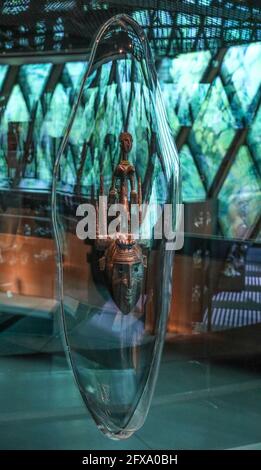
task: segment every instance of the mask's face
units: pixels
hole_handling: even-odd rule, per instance
[[[123,150],[127,153],[129,153],[132,147],[132,139],[131,135],[127,133],[123,133],[121,136],[121,139],[120,139]]]
[[[112,282],[112,292],[114,300],[122,312],[122,313],[127,314],[134,308],[138,301],[142,292],[142,285],[144,273],[144,267],[142,262],[138,262],[133,264],[125,264],[115,263],[113,267]]]

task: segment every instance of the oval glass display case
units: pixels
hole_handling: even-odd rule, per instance
[[[116,439],[125,439],[142,426],[149,408],[158,372],[171,296],[174,237],[177,220],[176,206],[179,202],[179,165],[177,151],[168,126],[152,57],[144,32],[135,21],[124,14],[108,20],[97,34],[74,102],[72,113],[57,155],[54,170],[52,194],[52,216],[57,250],[58,268],[57,284],[61,307],[61,324],[66,352],[78,387],[85,403],[97,425],[107,436]]]

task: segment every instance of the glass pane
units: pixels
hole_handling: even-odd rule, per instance
[[[159,70],[159,78],[166,76],[167,83],[162,86],[167,110],[168,114],[175,112],[181,125],[190,126],[192,122],[192,116],[196,117],[200,107],[205,98],[209,85],[199,83],[208,65],[211,56],[209,51],[194,53],[184,54],[173,60],[165,59]],[[175,127],[172,113],[169,120],[175,131]]]
[[[79,84],[85,69],[86,69],[87,65],[87,63],[83,62],[67,62],[65,65],[65,67],[72,81],[73,85],[75,89],[77,88]]]
[[[5,78],[8,68],[8,66],[6,65],[0,65],[0,88],[1,88]]]
[[[51,69],[52,65],[47,63],[45,64],[29,64],[21,66],[19,73],[19,82],[23,90],[25,95],[30,101],[31,106],[40,98],[45,84]]]
[[[255,118],[248,133],[248,141],[249,145],[257,166],[261,174],[261,106],[260,106]]]
[[[220,78],[216,78],[208,93],[208,94],[193,125],[189,140],[194,155],[197,161],[202,174],[205,176],[208,187],[210,186],[222,160],[232,140],[235,133],[235,121],[230,108],[227,97],[222,85]]]
[[[59,257],[58,280],[62,304],[62,323],[66,350],[77,383],[85,403],[98,426],[105,434],[115,439],[127,438],[144,423],[156,380],[168,310],[164,298],[170,286],[173,249],[165,252],[166,244],[175,235],[160,235],[157,229],[164,205],[179,201],[179,168],[176,150],[167,123],[155,72],[150,63],[149,52],[143,44],[144,38],[136,23],[124,17],[112,20],[99,42],[82,89],[82,96],[78,98],[76,115],[72,114],[69,126],[56,160],[52,199],[54,229]],[[63,136],[62,126],[66,119],[68,104],[67,97],[61,85],[57,85],[50,107],[49,133],[54,132],[56,137]],[[123,212],[123,219],[116,230],[112,210]],[[176,219],[176,210],[173,204],[169,218],[172,226]],[[134,216],[141,226],[136,228],[133,224]],[[149,207],[147,212],[141,212],[145,204]],[[71,305],[76,305],[73,315]],[[105,223],[106,233],[102,230]]]
[[[261,184],[260,179],[257,174],[252,160],[246,146],[242,146],[239,151],[219,194],[220,214],[220,220],[226,236],[234,238],[243,238],[247,231],[252,225],[260,212],[261,202]],[[242,186],[242,179],[244,179],[244,183]]]
[[[193,158],[189,148],[187,145],[184,145],[180,152],[181,169],[182,179],[182,199],[184,202],[205,200],[206,195],[202,181],[198,172]]]
[[[261,67],[261,45],[258,43],[245,46],[231,47],[226,54],[221,69],[232,110],[239,123],[243,116],[248,120],[251,119],[252,110],[251,105],[260,85],[260,76],[259,72]]]
[[[148,67],[135,35],[135,54],[115,53],[114,42],[126,45],[126,35],[118,39],[108,34],[87,79],[79,105],[56,175],[57,220],[61,252],[56,250],[52,222],[51,197],[55,162],[87,64],[83,61],[66,63],[67,56],[79,57],[78,51],[59,52],[51,64],[50,55],[10,55],[13,45],[44,49],[57,38],[57,50],[64,45],[66,24],[58,19],[49,30],[45,21],[35,23],[36,39],[32,41],[30,26],[20,24],[11,36],[0,36],[9,53],[1,55],[0,76],[0,348],[0,448],[5,450],[24,449],[141,449],[202,449],[261,448],[260,435],[261,228],[260,223],[261,120],[260,95],[260,44],[240,46],[218,52],[219,62],[209,53],[198,49],[208,46],[215,50],[221,28],[226,39],[235,41],[252,35],[251,23],[205,15],[203,30],[199,15],[161,12],[158,17],[167,27],[155,22],[153,30],[159,38],[170,36],[173,22],[177,23],[174,40],[161,39],[161,47],[153,50],[169,125],[179,144],[185,231],[183,247],[175,252],[174,265],[171,251],[164,251],[164,242],[152,236],[137,242],[147,262],[143,273],[120,266],[124,281],[143,278],[144,291],[129,313],[130,294],[125,296],[125,305],[119,304],[121,300],[100,260],[104,246],[96,247],[96,240],[79,240],[75,229],[87,214],[76,216],[78,204],[91,203],[95,208],[100,190],[109,195],[115,170],[121,158],[120,133],[127,129],[134,139],[127,159],[135,169],[133,199],[141,181],[143,202],[179,201],[174,187],[178,173],[176,153],[169,141],[169,131],[147,72]],[[83,403],[64,353],[58,321],[61,315],[56,262],[59,253],[62,266],[64,319],[75,374],[84,399]],[[134,15],[150,35],[153,49],[152,13],[141,9]],[[166,334],[158,378],[147,418],[141,427],[150,403],[160,358],[167,308],[165,303],[170,303]],[[192,0],[186,6],[210,15],[211,0]],[[154,234],[159,214],[155,211],[143,222]],[[218,175],[219,194],[209,200],[207,189]],[[85,18],[95,33],[96,28],[89,3]],[[176,56],[180,44],[186,49],[197,48],[198,52]],[[237,2],[237,16],[248,15],[250,10]],[[235,15],[235,2],[227,2],[226,15]],[[90,411],[107,435],[100,433],[85,405]],[[130,288],[134,304],[141,291]],[[105,6],[95,12],[100,18],[108,13]],[[4,2],[6,12],[15,8],[9,0]],[[122,182],[117,179],[112,195],[117,194]],[[50,14],[61,16],[53,1]],[[129,440],[109,441],[107,434]],[[233,161],[223,166],[224,158],[230,155]],[[136,255],[142,266],[141,253],[137,247]],[[75,29],[74,44],[81,35]],[[239,146],[235,133],[244,139]],[[11,11],[9,19],[13,24],[15,17]],[[169,58],[161,55],[169,49]],[[35,63],[27,64],[30,56]]]

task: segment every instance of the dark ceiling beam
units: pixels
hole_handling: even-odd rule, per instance
[[[167,57],[168,56],[169,56],[171,50],[172,44],[176,39],[176,29],[178,28],[176,22],[176,14],[175,16],[171,15],[172,19],[172,24],[173,22],[171,29],[171,34],[169,35],[169,39],[168,44],[165,51]]]
[[[43,94],[49,93],[53,93],[54,89],[60,78],[63,70],[64,64],[55,64],[57,65],[53,65],[45,85],[43,92]]]
[[[231,167],[240,148],[245,142],[248,130],[248,128],[244,128],[242,129],[238,129],[235,134],[225,156],[222,161],[208,192],[208,198],[217,197],[219,193],[228,174]]]
[[[53,63],[53,65],[58,64],[69,62],[86,61],[88,57],[86,50],[80,49],[74,49],[73,52],[69,53],[62,50],[60,51],[47,51],[41,52],[37,50],[32,53],[24,52],[19,53],[15,52],[11,53],[0,54],[0,64],[3,65],[7,64],[13,66],[28,64],[37,63]]]
[[[191,30],[191,28],[194,28],[198,26],[193,20],[190,21],[192,22],[185,25],[177,26],[182,28],[182,30]],[[254,23],[247,26],[247,29],[252,31],[257,29],[257,25],[258,24]],[[231,26],[226,26],[222,27],[218,26],[218,29],[228,32],[231,31]],[[169,23],[161,22],[161,28],[163,29],[167,28],[171,28],[171,26]],[[239,31],[245,28],[245,26],[239,25],[237,26],[233,26],[233,30]],[[146,25],[146,29],[149,30],[154,29],[154,25]],[[164,38],[168,38],[170,36],[163,36]],[[208,26],[206,25],[205,25],[207,30]],[[211,35],[209,37],[211,40]],[[204,16],[201,17],[204,19]],[[145,27],[144,25],[141,27]],[[214,34],[213,36],[216,37]],[[247,41],[250,42],[252,41]]]
[[[191,24],[184,25],[180,26],[180,25],[176,26],[176,29],[181,29],[186,32],[188,32],[197,27],[193,21],[192,20]],[[257,32],[258,28],[256,24],[251,25],[247,26],[247,29],[252,32]],[[231,26],[229,27],[223,27],[225,28],[218,27],[223,34],[225,32],[228,33],[231,31]],[[169,39],[170,36],[164,32],[161,37],[156,39],[159,41],[162,39],[164,40]],[[167,28],[171,28],[172,26],[168,24],[162,23],[160,28],[164,31]],[[204,41],[208,41],[212,39],[216,39],[216,35],[214,33],[213,35],[209,35],[209,37],[208,38],[204,37]],[[148,31],[155,30],[155,26],[151,25],[146,25],[146,28]],[[233,27],[233,29],[239,32],[244,28],[242,25],[237,27]],[[243,41],[246,43],[255,42],[255,36],[253,39]],[[236,39],[232,40],[231,40],[233,44],[238,43]],[[205,26],[206,31],[210,26],[211,29],[211,26],[205,25]],[[197,39],[197,34],[195,38],[195,40],[191,39],[191,42],[195,41],[196,37]],[[145,25],[141,25],[142,28],[145,28]],[[241,43],[240,38],[238,41],[240,45]],[[203,15],[201,18],[204,19]],[[261,29],[261,24],[260,27]]]
[[[149,29],[147,35],[148,35],[148,39],[153,45],[154,51],[158,50],[157,49],[157,39],[155,33],[155,28],[159,28],[158,22],[158,16],[156,11],[152,12],[147,13],[149,14],[151,29]]]
[[[227,48],[221,48],[213,58],[211,59],[209,64],[205,71],[201,80],[201,83],[209,84],[212,83],[215,78],[219,75],[223,60],[226,53],[227,52]]]
[[[54,2],[49,2],[46,0],[38,0],[36,9],[33,1],[25,11],[19,11],[18,14],[8,13],[1,11],[2,25],[9,25],[14,23],[14,18],[19,15],[20,21],[25,21],[32,20],[32,15],[35,22],[40,20],[53,18],[54,22],[58,18],[68,18],[73,17],[78,20],[94,11],[96,14],[101,16],[107,13],[108,9],[115,7],[120,11],[149,10],[160,10],[172,12],[180,12],[188,15],[193,14],[211,17],[221,17],[242,22],[261,21],[260,5],[251,5],[246,1],[241,1],[231,0],[226,4],[224,1],[221,7],[213,2],[209,5],[200,5],[198,1],[192,4],[181,0],[105,0],[96,0],[94,3],[89,0],[83,0],[75,2],[57,2],[57,7]],[[47,3],[54,5],[51,10],[46,9]],[[242,6],[246,6],[246,10],[242,10]]]
[[[182,38],[182,31],[178,25],[177,24],[177,14],[169,14],[171,15],[172,23],[171,32],[168,38],[168,44],[165,50],[165,56],[170,57],[168,56],[172,56],[171,51],[173,48],[173,43],[177,46],[178,43],[180,47],[180,42]],[[178,50],[181,48],[179,47],[175,47],[174,49]],[[163,27],[169,27],[171,26],[167,25]],[[175,55],[177,55],[176,51],[175,50]]]
[[[202,16],[200,18],[200,24],[198,28],[198,32],[195,38],[192,48],[196,50],[197,48],[200,37],[202,36],[204,32],[205,22],[205,18],[206,17]]]
[[[254,15],[252,7],[248,7],[248,11],[244,11],[240,8],[236,8],[236,2],[234,1],[235,8],[231,8],[229,5],[220,7],[213,5],[199,5],[198,2],[193,4],[185,2],[181,0],[159,0],[155,1],[151,0],[108,0],[107,3],[112,6],[121,5],[119,6],[129,7],[133,9],[163,10],[171,12],[178,12],[188,14],[195,14],[213,17],[223,17],[226,19],[231,19],[241,21],[250,21],[254,19],[260,21],[261,21],[261,13],[254,9],[255,13]],[[240,7],[242,7],[242,2],[240,2]]]
[[[187,142],[189,134],[191,130],[191,126],[181,126],[176,138],[175,139],[177,150],[180,151],[183,145]]]
[[[217,4],[213,1],[208,7],[197,3],[188,3],[183,0],[171,1],[158,1],[154,0],[134,1],[129,0],[101,2],[87,2],[87,0],[80,0],[76,8],[72,12],[64,7],[60,9],[61,0],[53,1],[50,10],[46,9],[44,0],[39,0],[39,8],[33,7],[32,2],[26,12],[2,15],[0,10],[0,18],[3,22],[2,29],[6,28],[7,34],[0,36],[0,49],[6,53],[0,57],[0,63],[21,60],[18,52],[23,51],[23,62],[29,58],[34,62],[36,53],[41,57],[43,47],[46,54],[52,54],[59,62],[62,53],[60,48],[67,52],[72,50],[76,53],[88,54],[94,36],[101,25],[115,14],[124,12],[132,15],[134,11],[139,12],[141,26],[147,30],[157,57],[166,56],[174,57],[181,52],[190,52],[197,49],[197,44],[200,40],[200,50],[209,48],[214,51],[223,44],[228,46],[250,42],[240,32],[237,38],[228,39],[227,32],[230,28],[230,24],[224,17],[223,13],[227,10],[231,13],[231,19],[236,19],[236,24],[233,28],[238,30],[246,28],[252,40],[258,40],[258,35],[261,28],[261,24],[249,9],[250,21],[245,21],[242,17],[239,21],[236,17],[238,13],[246,15],[243,10],[235,7],[235,0],[230,0],[230,9],[224,5],[218,8],[218,18],[222,23],[216,24],[214,19],[206,24],[200,32],[195,17],[200,19],[201,27],[207,17],[211,16]],[[169,16],[175,19],[182,13],[186,7],[187,24],[179,25],[168,21]],[[54,36],[58,16],[62,21],[61,30],[65,35],[58,40]],[[39,32],[35,26],[39,21],[46,22],[46,32]],[[31,42],[31,48],[20,42],[21,37],[27,42]],[[152,19],[147,26],[144,17],[150,15]],[[20,29],[23,25],[25,31],[21,36]],[[12,40],[13,44],[11,49],[8,43]],[[261,8],[253,10],[261,13]],[[157,27],[161,34],[157,36]],[[187,33],[187,31],[193,31],[192,35]],[[174,25],[172,33],[169,32]],[[170,37],[174,32],[176,36]]]

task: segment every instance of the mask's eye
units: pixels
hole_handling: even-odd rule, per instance
[[[121,267],[118,268],[118,273],[121,274],[123,274],[123,268]]]
[[[139,272],[139,267],[137,266],[135,266],[134,270],[136,273]]]

